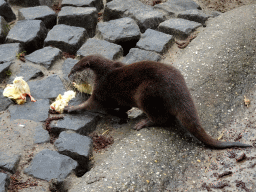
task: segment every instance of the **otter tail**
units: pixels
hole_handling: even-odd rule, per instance
[[[199,140],[209,147],[222,149],[226,148],[239,147],[252,147],[251,145],[245,144],[238,142],[225,142],[214,139],[209,135],[206,132],[202,127],[197,116],[197,113],[191,113],[189,114],[183,111],[183,113],[179,113],[177,116],[177,117],[186,129],[191,133]]]

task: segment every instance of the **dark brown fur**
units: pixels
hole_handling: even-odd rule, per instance
[[[90,69],[95,73],[96,78],[93,92],[89,99],[80,105],[76,106],[66,107],[65,112],[73,112],[81,110],[96,110],[120,108],[122,113],[133,107],[137,107],[145,112],[148,118],[139,122],[135,127],[138,130],[145,127],[156,125],[168,125],[175,116],[183,125],[191,133],[198,139],[209,147],[218,148],[241,147],[250,147],[250,145],[244,144],[237,142],[221,142],[210,137],[201,126],[198,115],[191,96],[187,87],[184,79],[180,72],[175,68],[158,62],[148,61],[143,61],[128,65],[118,62],[112,61],[96,55],[94,55],[85,57],[76,64],[72,69],[68,77],[73,78],[75,73]]]

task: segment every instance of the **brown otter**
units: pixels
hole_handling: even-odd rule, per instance
[[[125,112],[132,107],[137,107],[145,112],[147,118],[140,121],[134,128],[138,130],[145,127],[156,125],[168,125],[175,116],[190,133],[191,133],[199,140],[209,147],[218,148],[243,147],[251,147],[251,145],[235,142],[224,142],[216,140],[210,137],[201,126],[199,118],[191,96],[184,79],[180,72],[176,68],[158,62],[148,61],[143,61],[127,65],[122,63],[109,60],[97,55],[91,55],[83,58],[73,67],[68,77],[72,80],[77,72],[81,72],[85,70],[92,70],[95,75],[95,83],[92,94],[89,99],[80,105],[76,106],[69,106],[65,108],[65,111],[69,113],[81,110],[100,110],[104,109],[108,110],[116,108],[120,108],[120,112]]]

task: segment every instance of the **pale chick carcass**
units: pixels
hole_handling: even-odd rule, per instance
[[[4,96],[14,100],[18,104],[22,104],[26,102],[26,96],[28,95],[33,103],[37,101],[31,96],[30,89],[27,83],[23,79],[23,77],[16,77],[13,82],[13,84],[8,84],[6,88],[4,90],[3,94]]]
[[[54,102],[50,105],[50,109],[57,111],[55,112],[63,113],[64,107],[68,105],[68,103],[71,99],[75,97],[76,93],[74,91],[70,90],[70,91],[65,92],[63,96],[60,93],[57,97]]]
[[[92,94],[93,88],[91,85],[91,84],[88,83],[78,84],[74,82],[73,81],[73,86],[80,92],[87,93],[88,94]]]

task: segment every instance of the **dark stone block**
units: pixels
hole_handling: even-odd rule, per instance
[[[72,170],[76,168],[77,164],[78,163],[69,157],[62,155],[55,151],[47,150],[49,149],[45,149],[35,155],[29,167],[24,170],[24,173],[40,179],[49,181],[52,179],[56,179],[60,182],[64,180],[72,171]]]
[[[9,4],[4,0],[0,0],[0,16],[3,16],[6,21],[9,22],[10,22],[16,19],[16,17]]]
[[[103,1],[104,0],[85,0],[87,1],[83,0],[63,0],[61,5],[63,6],[61,7],[67,6],[82,7],[96,7],[97,9],[97,11],[99,11],[104,8]]]
[[[0,168],[13,174],[14,173],[16,172],[18,165],[19,162],[21,157],[20,155],[7,155],[3,152],[0,152]]]
[[[104,40],[95,39],[91,38],[92,39],[88,39],[86,43],[78,50],[77,55],[80,56],[86,56],[94,54],[99,54],[109,59],[113,60],[117,59],[123,55],[123,50],[121,46],[119,45],[114,44]]]
[[[42,20],[44,23],[46,27],[46,28],[51,29],[55,24],[56,26],[57,20],[57,16],[55,12],[50,8],[47,6],[38,6],[34,7],[26,8],[19,9],[18,14],[18,19],[21,20]]]
[[[89,37],[93,37],[95,35],[95,31],[98,19],[98,13],[96,9],[97,8],[89,7],[84,8],[82,7],[63,7],[59,13],[58,16],[58,24],[64,24],[72,26],[81,27],[85,28],[89,36]]]
[[[85,29],[84,28],[71,26],[61,24],[59,25],[55,25],[52,30],[49,31],[45,40],[45,46],[49,46],[50,45],[58,48],[65,52],[72,53],[70,54],[75,54],[77,51],[82,45],[86,40],[88,37],[88,35]]]
[[[6,44],[0,45],[0,64],[2,63],[11,61],[16,59],[17,52],[18,53],[19,53],[23,51],[23,50],[20,43],[12,43],[10,44]]]
[[[47,30],[44,24],[41,20],[21,20],[23,21],[18,21],[10,31],[7,36],[6,41],[8,43],[16,43],[14,42],[21,43],[21,44],[27,52],[27,53],[31,53],[31,52],[41,48],[43,47],[43,42],[47,34]]]
[[[7,35],[10,29],[9,25],[8,24],[2,16],[0,16],[0,44],[4,43]]]

